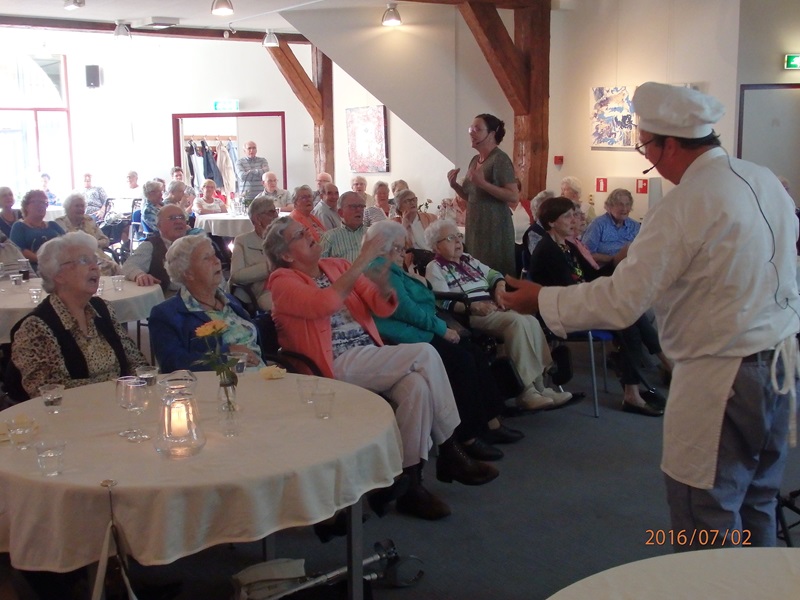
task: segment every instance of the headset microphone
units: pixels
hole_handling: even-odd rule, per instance
[[[663,157],[663,151],[662,153],[658,160],[651,167],[647,169],[642,171],[642,174],[645,175],[649,173],[654,169],[655,169],[660,162],[662,157]]]

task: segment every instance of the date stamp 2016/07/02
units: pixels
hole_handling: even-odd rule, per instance
[[[722,547],[727,545],[732,546],[751,546],[751,532],[746,529],[742,530],[734,529],[695,529],[691,530],[647,529],[645,545],[661,546],[665,545],[676,546],[705,546]]]

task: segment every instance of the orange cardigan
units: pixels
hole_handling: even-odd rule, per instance
[[[332,287],[320,289],[311,277],[295,269],[279,268],[271,274],[268,284],[273,300],[272,317],[276,325],[280,345],[285,349],[305,354],[318,365],[326,377],[333,378],[333,361],[331,316],[345,306],[378,346],[383,345],[372,317],[372,313],[382,317],[389,317],[397,307],[397,298],[394,291],[389,299],[384,298],[376,285],[363,275],[358,278],[354,288],[344,301]],[[335,258],[322,258],[319,263],[320,268],[333,283],[351,266],[347,260]]]
[[[319,219],[312,214],[307,217],[295,209],[289,215],[292,219],[307,228],[311,233],[315,241],[319,242],[322,234],[325,232],[325,227]]]

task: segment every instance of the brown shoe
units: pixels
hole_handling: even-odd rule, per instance
[[[413,487],[397,499],[396,504],[396,510],[400,513],[428,520],[438,520],[448,516],[452,513],[448,505],[425,488],[420,484]]]
[[[458,442],[451,438],[439,446],[439,454],[436,466],[436,475],[438,480],[449,483],[455,480],[465,485],[483,485],[493,480],[499,475],[499,471],[493,466],[483,462],[475,460],[469,457]]]

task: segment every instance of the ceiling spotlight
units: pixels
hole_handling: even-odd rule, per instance
[[[398,5],[394,2],[387,3],[387,8],[383,15],[381,22],[382,26],[392,27],[402,25],[402,20],[398,11],[396,7]]]
[[[120,21],[115,21],[116,25],[114,32],[114,37],[126,37],[131,38],[131,33],[129,28],[124,22]]]
[[[279,43],[278,39],[275,33],[271,30],[267,30],[267,32],[263,40],[262,45],[265,47],[278,47]]]
[[[85,0],[64,0],[64,10],[75,10],[81,8],[85,6]]]
[[[217,16],[225,16],[232,15],[234,11],[231,0],[213,0],[211,10],[211,14]]]

